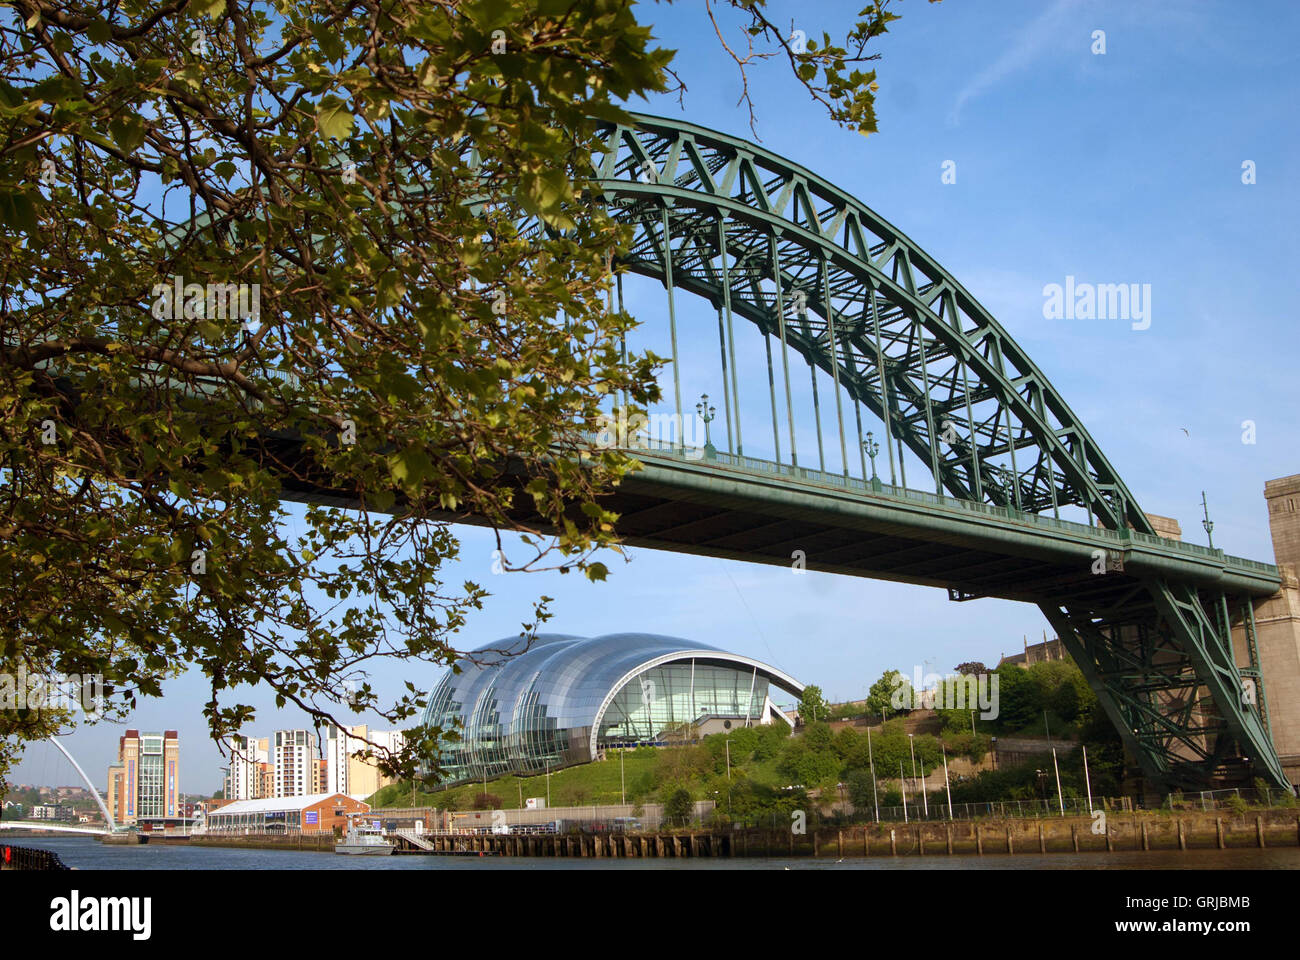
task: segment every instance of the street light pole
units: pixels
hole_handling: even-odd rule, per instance
[[[1083,762],[1085,773],[1085,781],[1087,793],[1089,815],[1093,813],[1093,806],[1091,797],[1090,782],[1086,751],[1086,745],[1082,745]]]
[[[872,431],[867,431],[866,438],[862,443],[863,449],[869,458],[871,463],[871,475],[870,482],[874,490],[879,490],[881,483],[876,471],[875,459],[879,452],[879,447],[878,443],[874,441]]]
[[[1065,814],[1063,800],[1063,795],[1059,771],[1059,765],[1057,759],[1057,753],[1055,747],[1052,750],[1055,774],[1058,791],[1058,799],[1060,807],[1060,811],[1062,818]]]
[[[626,806],[624,760],[625,749],[620,747],[620,775],[621,797],[621,803]]]
[[[871,772],[873,784],[873,800],[875,811],[875,819],[878,824],[880,820],[876,778],[874,770],[874,762],[871,739],[870,729],[868,725],[867,731],[869,750],[869,764]]]
[[[905,823],[909,822],[908,821],[907,800],[906,795],[905,780],[902,762],[900,758],[900,787],[902,794]]]
[[[945,782],[945,787],[947,795],[949,821],[953,819],[950,785],[947,762],[946,761],[946,749],[941,742],[941,749],[943,753],[944,774]]]
[[[696,406],[699,414],[705,425],[705,454],[711,456],[717,452],[711,443],[710,430],[710,424],[716,417],[716,408],[708,404],[708,394],[701,394],[701,400]]]

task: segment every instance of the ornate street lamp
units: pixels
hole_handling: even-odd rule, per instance
[[[871,466],[871,483],[873,490],[879,491],[881,488],[881,482],[877,474],[875,463],[875,459],[879,452],[879,444],[875,442],[871,431],[867,431],[866,438],[862,443],[863,449],[870,460]]]
[[[1202,524],[1206,532],[1209,543],[1209,547],[1213,549],[1212,531],[1214,527],[1214,523],[1210,519],[1208,515],[1208,506],[1205,491],[1202,491],[1202,498],[1204,517]]]
[[[716,448],[711,444],[710,424],[715,418],[717,408],[709,405],[707,393],[701,395],[701,400],[696,406],[697,411],[704,423],[706,436],[705,453],[706,457],[712,457],[716,455]]]
[[[1016,475],[1010,468],[999,465],[995,467],[1009,491],[1008,501],[1006,505],[1009,509],[1014,509],[1018,512],[1020,510],[1019,497],[1019,492]]]

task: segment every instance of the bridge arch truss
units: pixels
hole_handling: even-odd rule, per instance
[[[834,385],[834,418],[845,476],[852,457],[861,459],[862,410],[879,423],[891,483],[907,487],[905,449],[926,467],[936,495],[991,506],[1013,517],[1080,508],[1090,523],[1128,539],[1158,542],[1152,523],[1079,418],[1015,340],[963,286],[909,238],[853,197],[808,170],[753,144],[690,124],[637,115],[633,125],[605,125],[605,151],[594,158],[600,200],[635,233],[620,268],[661,282],[668,297],[676,412],[683,415],[674,290],[707,300],[717,312],[728,442],[743,455],[735,343],[746,320],[763,335],[768,357],[768,396],[777,461],[799,466],[790,383],[791,358],[827,375]],[[1252,597],[1213,590],[1173,572],[1032,585],[1036,601],[1085,675],[1148,782],[1163,789],[1192,788],[1255,776],[1287,784],[1270,737],[1254,649]],[[1239,667],[1230,634],[1234,621],[1245,629],[1252,663]],[[784,385],[784,418],[779,413],[778,382]]]

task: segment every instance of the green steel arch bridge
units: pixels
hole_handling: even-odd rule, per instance
[[[1289,787],[1271,738],[1255,643],[1253,604],[1280,587],[1276,567],[1159,536],[1129,488],[1052,383],[999,323],[939,263],[871,209],[812,172],[752,143],[679,121],[634,114],[632,125],[605,124],[592,198],[634,229],[634,241],[617,263],[620,308],[624,275],[644,278],[666,305],[676,437],[615,435],[644,464],[608,498],[625,543],[665,550],[789,566],[800,558],[809,569],[946,588],[953,601],[1000,597],[1037,605],[1087,678],[1151,790],[1196,789],[1262,779]],[[687,444],[681,427],[695,418],[683,405],[682,367],[706,351],[720,370],[724,446]],[[353,507],[354,496],[285,477],[284,498]],[[708,314],[704,325],[683,310],[688,302]],[[1245,638],[1240,656],[1233,648],[1233,625]],[[807,440],[815,431],[817,458],[813,467]],[[701,420],[718,415],[705,401]]]
[[[686,552],[789,565],[796,550],[813,569],[944,587],[954,601],[996,596],[1037,604],[1085,675],[1145,776],[1157,789],[1190,788],[1254,777],[1287,783],[1269,735],[1255,644],[1252,600],[1275,593],[1279,582],[1275,567],[1159,537],[1137,500],[1068,404],[1003,327],[936,261],[875,212],[812,172],[753,144],[682,122],[638,116],[634,127],[609,126],[598,175],[604,204],[637,231],[623,268],[659,282],[666,293],[672,349],[674,413],[683,418],[675,290],[701,297],[717,312],[726,450],[651,440],[636,451],[645,466],[613,498],[628,542]],[[800,464],[791,381],[809,368],[818,465]],[[744,456],[741,404],[758,405],[770,413],[774,460]],[[734,342],[758,334],[764,339],[768,375],[740,379]],[[1249,666],[1239,667],[1232,644],[1232,624],[1243,624]],[[883,449],[889,483],[878,477],[875,460]],[[925,472],[908,484],[907,462]]]
[[[675,378],[679,369],[675,289],[703,298],[717,311],[727,450],[688,451],[682,442],[636,451],[645,465],[614,498],[628,542],[701,554],[790,565],[792,550],[802,550],[810,568],[947,588],[953,601],[995,596],[1037,604],[1082,670],[1148,781],[1159,789],[1188,788],[1257,776],[1286,785],[1269,732],[1255,646],[1252,600],[1275,593],[1279,582],[1275,567],[1158,536],[1137,500],[1068,404],[1003,327],[936,261],[874,211],[810,171],[753,144],[682,122],[638,116],[634,127],[609,126],[598,178],[605,205],[637,231],[624,269],[660,281],[667,295]],[[817,469],[799,463],[790,365],[810,369],[818,452]],[[760,404],[770,410],[775,461],[744,456],[741,404]],[[767,350],[767,384],[737,377],[735,340],[759,334]],[[1230,635],[1233,623],[1243,624],[1249,665],[1239,668]],[[923,490],[908,487],[907,461],[924,469]],[[888,484],[864,460],[884,449]],[[674,383],[675,414],[684,415],[679,378]],[[839,470],[827,470],[827,448],[838,454]],[[1072,507],[1084,522],[1061,519]],[[863,436],[863,413],[876,428]],[[819,398],[819,379],[833,396]],[[823,406],[831,425],[823,439]]]

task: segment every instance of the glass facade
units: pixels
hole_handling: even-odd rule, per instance
[[[139,808],[137,814],[138,819],[155,818],[162,818],[165,814],[163,736],[146,734],[140,737],[139,778]]]
[[[536,773],[590,760],[603,746],[664,743],[665,738],[678,738],[694,724],[717,718],[759,721],[772,685],[797,698],[803,687],[795,680],[764,664],[705,645],[670,637],[638,633],[626,633],[587,638],[557,634],[538,635],[529,645],[517,637],[484,646],[462,658],[440,681],[430,698],[423,722],[443,729],[442,764],[449,784],[510,773]]]

